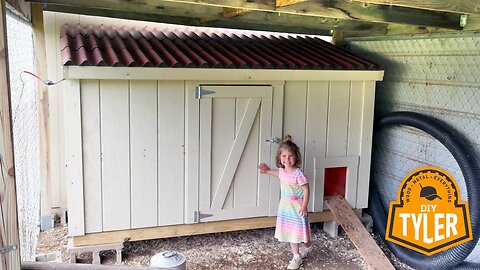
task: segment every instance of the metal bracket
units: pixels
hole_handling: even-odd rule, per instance
[[[199,223],[201,219],[213,216],[212,214],[204,214],[199,211],[194,211],[194,222]]]
[[[215,91],[207,90],[202,89],[202,86],[199,85],[195,87],[195,98],[197,99],[201,99],[202,97],[202,96],[211,94],[215,94],[216,93]]]
[[[8,253],[17,249],[17,246],[15,245],[11,245],[4,247],[0,247],[0,254]]]

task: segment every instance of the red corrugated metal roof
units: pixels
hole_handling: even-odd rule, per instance
[[[307,36],[297,36],[251,35],[232,33],[210,33],[187,30],[163,30],[143,28],[138,28],[96,26],[90,25],[86,26],[66,24],[62,27],[60,36],[62,65],[92,66],[149,67],[225,68],[282,69],[352,70],[377,70],[382,68],[378,65],[342,50],[319,38]]]

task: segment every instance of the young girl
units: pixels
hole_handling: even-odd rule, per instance
[[[298,146],[291,141],[291,137],[287,134],[279,147],[276,158],[276,166],[280,169],[276,170],[271,170],[264,162],[258,165],[260,173],[267,174],[279,177],[281,186],[281,196],[278,211],[275,234],[275,238],[282,242],[289,242],[293,254],[293,258],[289,263],[287,269],[299,269],[303,261],[307,254],[312,248],[310,240],[311,235],[307,209],[309,198],[309,187],[307,179],[299,167],[301,163],[301,155]],[[300,251],[300,243],[303,243],[303,249]]]

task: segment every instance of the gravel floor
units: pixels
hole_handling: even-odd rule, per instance
[[[273,228],[254,230],[211,234],[132,242],[127,242],[122,253],[123,259],[122,264],[133,266],[148,266],[152,256],[163,251],[174,250],[185,255],[187,259],[187,269],[191,270],[202,269],[285,269],[291,257],[288,244],[278,242],[273,236],[274,232]],[[346,235],[342,234],[335,238],[329,236],[321,228],[321,224],[312,224],[312,240],[314,248],[300,269],[368,269],[367,265],[355,247]],[[37,250],[37,254],[58,253],[58,261],[68,262],[68,255],[66,251],[67,239],[67,227],[57,227],[40,234]],[[396,269],[407,270],[412,269],[399,261],[387,250],[378,236],[372,235],[379,245],[385,252]],[[115,264],[115,255],[113,251],[101,253],[102,264],[110,265]],[[91,263],[91,254],[85,253],[77,257],[77,263]]]

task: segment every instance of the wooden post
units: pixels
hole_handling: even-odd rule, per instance
[[[5,0],[0,0],[0,169],[0,203],[1,210],[0,223],[0,246],[4,248],[15,245],[15,249],[9,252],[0,254],[0,270],[15,269],[20,269],[19,239],[16,199],[16,186],[14,172],[14,164],[13,141],[11,121],[11,110],[9,76],[7,40],[6,11]]]
[[[339,30],[333,30],[332,37],[332,42],[335,46],[340,48],[344,48],[344,32]]]
[[[50,147],[49,111],[49,100],[47,86],[39,80],[37,80],[37,86],[39,133],[40,162],[41,180],[41,230],[47,230],[53,227],[53,224],[51,208],[51,182],[50,159],[49,151]],[[46,59],[45,40],[43,18],[43,9],[41,4],[32,3],[32,19],[34,35],[35,61],[35,66],[37,74],[42,78],[46,78],[47,74],[46,63]]]

